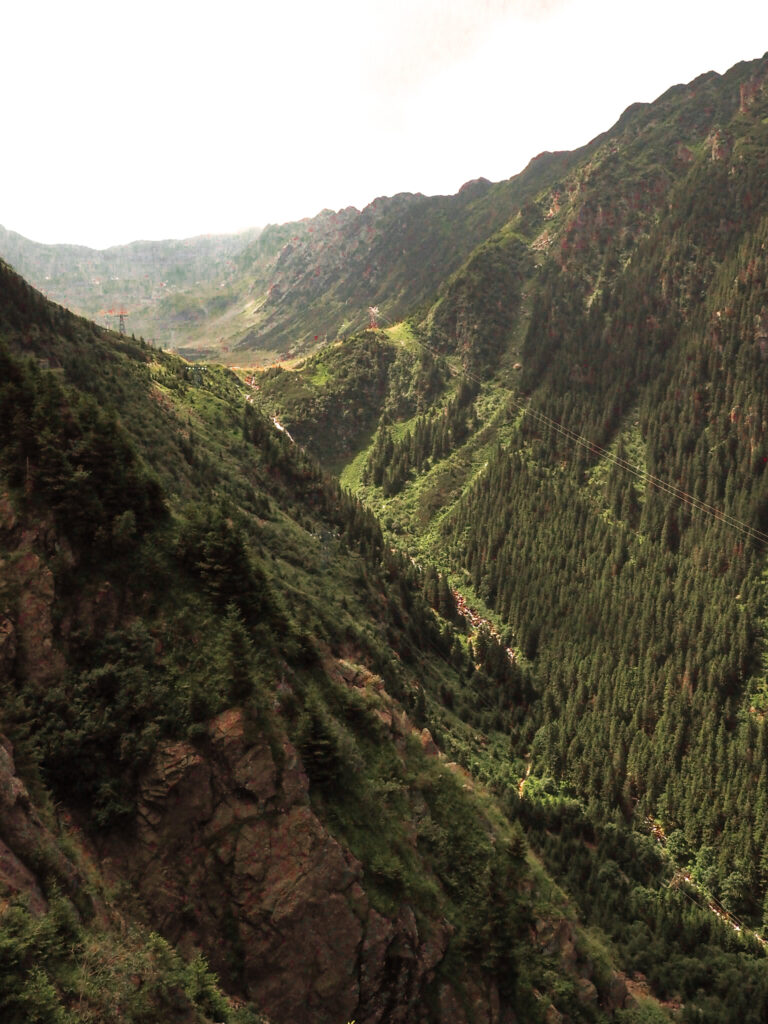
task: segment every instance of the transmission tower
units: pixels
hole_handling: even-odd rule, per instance
[[[369,321],[369,329],[375,330],[378,329],[378,322],[379,308],[375,306],[368,307]]]
[[[124,336],[126,332],[125,327],[125,317],[129,315],[129,311],[128,311],[121,307],[119,310],[112,309],[105,311],[101,311],[101,314],[107,317],[118,317],[118,330],[120,334]]]

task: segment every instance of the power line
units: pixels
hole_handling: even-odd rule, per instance
[[[768,535],[731,515],[705,502],[679,487],[631,463],[594,442],[590,441],[569,428],[558,423],[544,414],[525,406],[513,397],[513,401],[522,411],[562,434],[565,437],[586,448],[593,454],[598,454],[613,465],[630,473],[645,483],[651,485],[690,506],[693,510],[703,512],[754,539],[763,543],[768,543]]]
[[[740,533],[746,537],[764,545],[768,546],[768,534],[724,511],[705,502],[681,488],[655,475],[608,450],[569,427],[555,420],[520,400],[512,389],[501,383],[496,387],[510,396],[513,405],[525,415],[554,431],[573,443],[636,477],[644,485],[650,485],[686,505],[693,511],[700,512]],[[485,382],[465,368],[457,369],[448,364],[450,371],[457,376],[461,376],[481,386]],[[421,340],[414,337],[415,344],[439,359],[445,359],[444,355]],[[388,319],[379,314],[380,319]]]

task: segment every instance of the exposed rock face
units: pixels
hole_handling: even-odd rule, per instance
[[[727,160],[730,156],[732,149],[732,141],[720,129],[712,131],[706,140],[710,146],[710,157],[712,162],[719,162]]]
[[[43,913],[47,905],[35,874],[44,872],[54,875],[72,893],[79,887],[80,879],[77,871],[60,850],[53,837],[30,802],[28,791],[15,772],[12,744],[4,737],[0,735],[0,913],[3,908],[3,895],[20,893],[28,896],[30,910],[34,913]]]
[[[0,615],[0,676],[8,676],[14,661],[16,652],[16,634],[15,627],[12,621],[4,615]],[[0,561],[0,572],[3,567],[1,559]]]
[[[694,159],[694,155],[691,149],[682,143],[678,143],[676,150],[676,155],[678,160],[685,164],[691,163]]]
[[[58,677],[63,670],[63,661],[60,654],[53,647],[53,626],[51,617],[54,595],[54,576],[33,551],[21,553],[12,568],[20,592],[16,620],[18,669],[21,675],[40,685],[46,685]]]
[[[0,668],[9,673],[14,663],[20,675],[39,685],[47,685],[63,671],[63,659],[53,644],[52,611],[55,591],[53,575],[38,552],[54,549],[55,537],[51,524],[43,522],[26,529],[19,521],[7,494],[0,496],[0,535],[5,541],[6,554],[0,563]]]
[[[30,527],[19,520],[7,492],[0,495],[0,649],[0,678],[11,679],[15,674],[39,686],[45,686],[56,680],[63,669],[63,658],[55,646],[53,636],[54,577],[40,553],[54,550],[56,539],[51,523],[42,519]],[[43,913],[47,907],[39,879],[44,876],[53,877],[71,895],[80,887],[81,879],[77,869],[61,851],[54,837],[32,804],[26,787],[16,773],[12,743],[0,734],[0,912],[8,896],[26,894],[32,913]]]
[[[764,87],[768,77],[768,72],[763,70],[754,75],[749,81],[740,85],[740,102],[739,109],[742,114],[747,113]]]
[[[582,1005],[588,1007],[601,1007],[604,1011],[612,1012],[626,1005],[628,993],[625,977],[618,972],[613,972],[597,986],[594,979],[594,967],[589,958],[578,948],[576,931],[569,921],[562,919],[558,921],[537,920],[534,929],[536,943],[551,955],[557,957],[565,972],[576,979],[576,997]],[[554,1021],[563,1018],[553,1006],[547,1012],[547,1018]]]
[[[142,784],[136,840],[111,840],[106,851],[121,876],[131,876],[161,931],[184,952],[201,949],[230,988],[239,989],[274,1020],[335,1024],[354,1019],[360,1024],[421,1024],[427,1020],[425,993],[445,955],[453,928],[439,917],[429,925],[418,923],[407,905],[390,918],[375,910],[365,890],[362,866],[326,829],[310,806],[308,780],[297,752],[285,736],[253,734],[240,709],[230,709],[211,721],[205,743],[170,742],[162,745]],[[513,1012],[505,1005],[493,980],[471,971],[461,978],[461,996],[448,980],[432,986],[431,1003],[443,1024],[516,1024]],[[593,965],[577,950],[575,930],[568,921],[536,923],[536,942],[558,958],[565,971],[577,979],[577,997],[586,1006],[621,1007],[627,992],[618,975],[598,988],[591,979]],[[364,683],[358,666],[341,663],[335,671],[351,685]],[[426,747],[433,743],[427,731],[416,734]],[[399,734],[403,724],[392,722]]]
[[[25,822],[25,813],[28,809],[28,798],[25,787],[15,775],[11,744],[4,737],[0,742],[0,836],[0,885],[8,894],[26,893],[31,911],[37,914],[44,912],[46,904],[36,878],[5,840],[13,841],[26,834],[27,842],[22,842],[22,846],[28,854],[35,844],[28,842],[35,830],[31,822]]]
[[[246,721],[240,709],[230,709],[213,720],[200,744],[172,740],[161,744],[141,784],[135,835],[106,840],[102,868],[120,882],[130,878],[157,926],[184,954],[202,949],[229,990],[248,997],[274,1020],[330,1024],[354,1019],[361,1024],[426,1024],[428,993],[432,1019],[447,1024],[515,1024],[515,1017],[500,998],[497,984],[478,969],[464,968],[458,985],[436,975],[454,930],[443,917],[417,921],[408,905],[386,917],[371,904],[361,863],[331,835],[310,805],[308,780],[299,755],[275,720],[263,726]],[[90,635],[114,628],[121,618],[120,599],[108,582],[96,583],[55,616],[56,582],[48,565],[74,562],[49,522],[21,523],[7,497],[0,494],[0,671],[40,687],[58,684],[65,663],[62,651],[76,628]],[[64,854],[15,773],[12,746],[0,736],[0,915],[12,894],[26,894],[32,913],[44,913],[47,907],[42,879],[53,876],[70,896],[81,887],[81,871]],[[388,698],[382,679],[355,661],[354,649],[347,660],[327,655],[322,665],[334,683],[377,695],[373,711],[401,757],[414,739],[428,757],[444,760],[428,729],[416,729],[403,709]],[[579,997],[586,1006],[607,1005],[606,992],[596,990],[579,961]],[[450,764],[466,789],[474,784],[464,768]],[[567,970],[574,943],[559,950]]]
[[[217,971],[234,983],[240,971],[247,995],[276,1020],[344,1021],[354,1018],[361,1024],[418,1020],[419,1000],[426,982],[444,955],[450,934],[449,924],[437,921],[430,932],[420,929],[410,909],[403,907],[395,919],[385,918],[371,906],[364,889],[361,864],[327,832],[309,805],[308,781],[296,751],[286,739],[248,738],[242,712],[233,708],[212,721],[204,753],[184,741],[163,745],[142,784],[137,841],[129,844],[113,842],[111,851],[131,872],[163,932],[183,949],[203,948]],[[223,949],[216,937],[227,936]]]

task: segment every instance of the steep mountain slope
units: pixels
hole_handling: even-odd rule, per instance
[[[334,213],[327,211],[311,221],[268,229],[242,254],[241,265],[251,279],[253,294],[262,296],[253,312],[253,325],[238,345],[238,351],[269,347],[300,352],[311,349],[314,343],[359,330],[368,322],[368,307],[379,305],[383,316],[391,322],[432,301],[441,282],[461,265],[473,248],[500,227],[533,195],[553,181],[576,159],[574,153],[542,154],[517,177],[494,185],[483,179],[467,183],[456,196],[434,197],[406,194],[376,200],[361,212],[351,208]]]
[[[377,199],[362,211],[351,208],[239,235],[168,242],[139,242],[101,252],[70,246],[41,246],[0,228],[0,254],[47,294],[78,312],[97,318],[103,310],[127,308],[129,330],[167,348],[179,348],[191,358],[216,358],[243,363],[268,362],[308,352],[366,326],[368,306],[379,306],[387,323],[430,306],[440,290],[444,291],[429,326],[439,348],[460,335],[468,348],[488,343],[491,312],[499,332],[509,332],[517,314],[514,306],[479,310],[467,305],[467,260],[478,245],[487,244],[496,252],[474,253],[473,260],[496,261],[497,286],[503,294],[507,285],[499,251],[522,239],[533,255],[543,256],[554,242],[584,262],[595,262],[589,271],[593,289],[617,268],[586,253],[602,251],[614,233],[611,261],[625,260],[672,185],[704,146],[723,157],[729,145],[725,128],[740,100],[738,92],[719,89],[717,76],[705,75],[689,86],[677,86],[654,104],[632,106],[612,130],[574,153],[543,153],[515,178],[494,184],[482,179],[467,183],[455,196],[431,197],[409,194]],[[444,282],[453,274],[458,276],[447,293]]]
[[[468,770],[483,742],[469,722],[486,697],[465,683],[472,669],[463,628],[445,586],[384,545],[376,521],[253,407],[240,381],[222,368],[194,366],[104,331],[47,302],[4,265],[0,265],[0,559],[0,701],[3,741],[0,870],[4,903],[0,909],[0,1003],[4,1020],[255,1020],[258,1009],[277,1021],[421,1021],[606,1020],[632,1001],[614,953],[586,931],[528,848],[517,816],[518,767],[504,762],[483,782]],[[527,683],[492,642],[477,657],[510,703],[525,699]],[[422,587],[440,598],[442,621],[424,603]],[[424,724],[432,720],[441,750]]]
[[[275,1019],[448,1022],[599,1020],[763,1021],[768,1000],[765,899],[767,693],[764,669],[766,485],[768,60],[672,89],[654,104],[634,108],[584,151],[535,164],[503,216],[464,248],[431,304],[394,329],[352,335],[291,371],[271,371],[250,387],[222,368],[197,366],[104,332],[48,304],[3,265],[0,417],[2,726],[14,743],[15,766],[4,760],[0,863],[10,902],[0,922],[10,1017],[122,1019],[241,1017],[263,1010]],[[276,234],[246,260],[295,260],[289,280],[302,280],[304,250]],[[386,527],[321,471],[300,443],[343,472]],[[95,1003],[93,976],[109,966],[122,995],[113,1007]],[[285,292],[271,329],[299,338],[303,329]],[[481,183],[448,233],[482,213],[492,190]],[[482,616],[467,626],[444,574],[444,569]],[[401,198],[381,206],[385,217],[420,205]],[[401,267],[386,263],[380,281],[400,282]],[[207,957],[237,1009],[222,994],[199,952]],[[261,413],[278,415],[297,443]]]
[[[745,999],[703,979],[725,963],[682,925],[677,940],[640,905],[619,837],[651,828],[678,867],[681,905],[709,904],[740,929],[746,923],[767,937],[766,788],[765,574],[768,521],[766,426],[768,422],[768,271],[764,244],[768,225],[768,58],[671,89],[654,104],[635,106],[574,165],[464,262],[427,315],[411,320],[411,345],[435,361],[441,396],[393,417],[387,376],[380,381],[377,431],[349,439],[343,475],[419,562],[437,564],[494,623],[529,671],[536,698],[515,713],[489,699],[473,720],[480,731],[507,734],[513,752],[529,754],[531,772],[522,806],[538,851],[578,900],[587,920],[602,927],[663,995],[686,1004],[686,1019],[761,1019],[768,1002],[764,982],[750,981]],[[326,407],[338,376],[330,352],[322,373],[318,356],[296,372],[264,378],[259,397],[329,465],[339,462],[338,438],[316,428],[296,379],[313,390],[314,407]],[[402,330],[377,341],[383,349],[401,344]],[[546,809],[535,803],[542,788],[552,798]]]
[[[629,148],[655,158],[652,173],[663,201],[637,224],[628,260],[620,205],[605,173],[594,172],[594,192],[565,218],[558,255],[544,268],[522,351],[522,387],[532,392],[531,408],[509,450],[499,456],[443,527],[444,540],[462,545],[460,557],[481,591],[529,644],[547,678],[551,706],[545,709],[535,751],[547,769],[577,784],[584,797],[632,813],[659,813],[669,831],[676,827],[700,860],[717,857],[719,878],[709,883],[730,909],[759,922],[765,885],[760,856],[765,828],[760,771],[764,760],[761,710],[763,586],[766,530],[765,439],[766,367],[762,343],[765,290],[764,250],[768,157],[766,60],[665,96],[656,109],[639,111],[626,126],[638,136]],[[689,100],[672,122],[676,136],[692,124],[704,139],[682,136],[691,151],[678,171],[668,145],[670,119],[681,99]],[[499,530],[498,494],[504,493],[519,525],[512,545]],[[574,428],[593,445],[576,448],[549,420]],[[562,559],[557,577],[540,572],[555,550]],[[640,466],[639,476],[621,469],[628,452]],[[600,226],[607,220],[613,227],[600,251]],[[576,670],[573,646],[590,665]],[[702,110],[716,118],[711,126],[698,120]],[[535,456],[533,466],[514,451],[518,448]],[[587,691],[574,694],[580,675]]]
[[[627,290],[648,290],[648,269],[637,270],[637,261],[651,245],[668,246],[667,237],[693,216],[714,218],[720,209],[720,234],[737,231],[743,203],[750,212],[760,201],[762,168],[758,138],[741,137],[750,118],[759,137],[760,62],[738,66],[726,75],[705,74],[688,86],[676,86],[654,103],[631,106],[613,128],[578,152],[541,158],[518,178],[494,187],[494,201],[505,195],[497,225],[441,283],[436,300],[426,314],[406,308],[411,326],[419,328],[417,343],[426,358],[440,353],[454,358],[453,364],[483,378],[496,369],[522,367],[521,393],[530,393],[545,369],[576,385],[582,372],[579,352],[561,353],[574,316],[583,318],[596,300],[595,316],[610,293],[614,306],[637,301]],[[644,332],[642,345],[624,336],[606,355],[614,361],[632,348],[643,368],[631,367],[632,387],[651,374],[646,335],[670,338],[679,325],[675,322],[663,324],[652,310],[650,323],[629,324],[630,330]],[[298,386],[278,376],[279,386],[262,382],[263,399],[273,401],[289,426],[298,424],[309,407]],[[335,363],[348,358],[332,352],[311,362],[296,377],[318,394]],[[696,261],[698,249],[668,250],[664,274],[681,273]],[[704,181],[715,206],[708,208],[700,194]],[[323,458],[324,431],[312,450]],[[530,317],[549,317],[547,324],[529,324]],[[552,281],[559,281],[558,301],[553,304]],[[601,427],[595,435],[585,430],[595,442],[605,435]],[[502,379],[516,388],[515,376]],[[671,203],[676,204],[676,215],[667,213]],[[693,290],[700,281],[685,282]]]

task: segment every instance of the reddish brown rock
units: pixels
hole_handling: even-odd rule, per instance
[[[761,71],[747,82],[740,85],[740,104],[739,109],[742,114],[747,113],[762,90],[768,78],[768,72]]]
[[[546,1024],[566,1024],[567,1018],[559,1011],[558,1011],[554,1005],[550,1004],[546,1010],[544,1019]]]
[[[694,158],[694,154],[687,146],[680,142],[677,146],[676,153],[677,159],[686,164],[691,163]]]
[[[386,918],[372,908],[365,892],[361,864],[330,835],[309,805],[307,778],[298,755],[288,740],[248,735],[241,710],[234,708],[218,716],[208,728],[209,744],[198,749],[185,742],[163,744],[141,783],[137,839],[113,839],[109,851],[118,870],[128,871],[167,937],[189,953],[201,947],[219,974],[278,1020],[345,1021],[354,1017],[361,1024],[413,1021],[424,987],[445,954],[451,931],[445,921],[420,929],[410,908],[403,907],[395,918]],[[243,968],[237,976],[231,970],[235,954]],[[278,742],[281,755],[277,764],[271,750]]]
[[[440,752],[429,730],[426,727],[421,730],[420,737],[421,746],[424,753],[430,757],[438,757]]]
[[[730,157],[732,150],[732,141],[721,130],[713,130],[707,138],[710,148],[710,158],[712,162],[722,162]]]
[[[10,893],[26,893],[30,900],[30,910],[41,913],[47,907],[32,867],[39,869],[42,864],[46,871],[56,877],[70,894],[79,888],[81,880],[77,869],[62,853],[55,839],[31,804],[26,787],[15,773],[12,744],[4,737],[0,735],[0,886]]]
[[[11,619],[0,615],[0,676],[9,674],[15,658],[16,652],[16,631]],[[2,564],[0,561],[0,573],[2,570]]]
[[[462,994],[460,999],[452,985],[444,983],[440,986],[438,997],[440,1020],[446,1024],[520,1024],[512,1011],[501,1003],[497,986],[493,983],[480,984],[476,979],[470,979],[468,983],[462,983]]]
[[[602,994],[601,1002],[603,1006],[609,1013],[624,1007],[627,999],[628,991],[625,978],[620,972],[614,972],[611,976],[610,982],[606,990]]]
[[[16,558],[10,570],[19,593],[16,615],[17,657],[17,669],[22,676],[35,684],[46,685],[58,679],[64,670],[63,656],[53,646],[52,610],[54,597],[54,575],[41,561],[40,556],[28,550]]]
[[[20,894],[26,894],[29,900],[29,908],[32,914],[38,915],[44,913],[46,909],[46,902],[40,889],[36,878],[32,873],[0,839],[0,917],[8,902],[3,898],[5,894],[13,896]]]
[[[576,986],[576,992],[577,998],[582,1005],[596,1007],[598,1002],[598,992],[596,987],[592,981],[585,977],[577,979]]]
[[[0,496],[0,530],[10,532],[15,528],[17,521],[17,517],[9,497],[8,492],[3,492]]]

